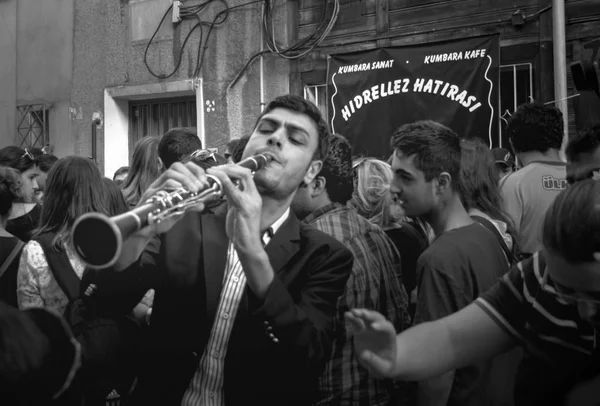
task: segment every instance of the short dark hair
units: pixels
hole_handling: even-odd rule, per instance
[[[50,154],[43,154],[38,157],[37,158],[38,167],[42,172],[47,173],[49,172],[54,163],[55,163],[60,159],[54,155]]]
[[[0,165],[12,167],[22,173],[36,166],[37,162],[34,155],[31,153],[29,149],[26,150],[16,146],[10,146],[0,149]],[[34,157],[34,159],[31,158],[30,155]]]
[[[307,115],[316,125],[318,136],[318,145],[313,158],[322,160],[326,159],[328,147],[327,143],[330,133],[326,122],[317,106],[311,102],[299,96],[287,94],[289,95],[280,96],[270,102],[255,122],[254,129],[262,118],[262,117],[277,108],[281,108]]]
[[[235,138],[237,139],[232,139],[226,144],[226,148],[230,150],[231,151],[235,149],[238,144],[239,144],[240,140],[239,138]]]
[[[14,202],[20,197],[21,177],[19,173],[16,169],[4,166],[0,166],[0,217],[7,217]]]
[[[403,125],[394,132],[391,139],[391,145],[395,152],[400,151],[403,155],[414,156],[415,167],[424,173],[426,181],[430,181],[444,172],[449,173],[452,178],[451,188],[457,192],[461,190],[461,180],[460,176],[461,162],[461,149],[459,136],[449,128],[439,123],[429,120],[425,120]]]
[[[191,128],[179,127],[175,127],[166,132],[160,140],[158,147],[158,154],[166,169],[168,169],[173,163],[181,161],[183,157],[188,155],[197,150],[202,149],[202,144],[195,130]]]
[[[593,261],[593,254],[600,251],[600,235],[598,231],[600,227],[600,181],[592,179],[587,179],[575,183],[560,193],[555,199],[547,211],[543,225],[543,233],[542,238],[544,247],[558,254],[568,262],[574,264]]]
[[[325,187],[331,201],[337,203],[346,204],[352,197],[354,191],[352,161],[352,148],[345,136],[334,134],[329,137],[328,143],[329,147],[327,157],[323,162],[322,168],[318,176],[324,176],[326,183]]]
[[[508,121],[507,132],[515,152],[525,152],[538,151],[543,153],[551,149],[559,150],[562,144],[564,133],[563,113],[558,109],[552,106],[545,105],[534,103],[520,105]]]
[[[589,153],[593,153],[600,145],[600,124],[596,124],[596,125],[589,127],[570,138],[565,151],[567,158],[570,163],[576,163],[582,154]]]
[[[231,152],[233,162],[236,163],[240,162],[242,159],[244,150],[249,141],[250,137],[249,135],[243,137],[239,139],[237,143]]]

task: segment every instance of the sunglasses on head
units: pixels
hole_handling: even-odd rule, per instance
[[[22,159],[26,157],[33,161],[36,159],[34,157],[28,149],[29,148],[25,148],[24,151],[24,153],[21,158]]]
[[[202,161],[206,159],[212,159],[216,162],[218,162],[216,157],[215,156],[218,152],[218,148],[206,148],[208,149],[203,149],[197,150],[190,154],[190,158]]]

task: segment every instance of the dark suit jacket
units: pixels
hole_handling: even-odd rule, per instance
[[[333,238],[313,228],[301,225],[294,215],[290,215],[265,248],[275,273],[275,278],[264,300],[258,299],[247,286],[234,323],[227,350],[224,375],[224,391],[227,406],[255,404],[266,405],[306,405],[311,403],[318,377],[330,352],[337,299],[343,292],[352,267],[352,254]],[[189,213],[168,232],[148,246],[139,262],[122,272],[106,270],[96,273],[99,296],[106,298],[105,308],[129,310],[149,287],[156,290],[150,329],[150,343],[145,347],[143,371],[136,389],[136,398],[143,404],[179,405],[198,366],[209,337],[219,302],[226,262],[228,240],[225,231],[225,209],[221,206],[215,214]]]

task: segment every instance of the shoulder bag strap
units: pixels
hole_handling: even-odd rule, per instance
[[[12,263],[17,255],[20,253],[22,248],[23,248],[24,244],[21,240],[19,240],[0,268],[0,279]]]
[[[36,239],[40,244],[44,252],[49,268],[51,271],[58,284],[67,297],[71,301],[80,296],[80,289],[81,281],[75,272],[65,251],[63,250],[56,250],[52,245],[53,234],[43,234]]]
[[[471,218],[492,232],[495,236],[499,243],[509,262],[512,264],[515,262],[513,253],[509,249],[506,243],[502,237],[498,229],[494,225],[491,221],[486,218],[481,216],[473,215]]]

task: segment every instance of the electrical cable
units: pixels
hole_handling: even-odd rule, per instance
[[[329,22],[325,25],[327,11],[329,0],[325,0],[322,12],[320,24],[314,32],[306,37],[301,39],[286,49],[280,50],[276,43],[274,36],[275,29],[274,28],[272,10],[273,6],[270,0],[265,0],[265,4],[264,11],[261,17],[261,26],[264,32],[265,42],[268,49],[254,54],[248,60],[235,76],[228,86],[228,91],[236,84],[251,64],[259,57],[266,54],[274,54],[289,60],[299,59],[304,57],[315,50],[331,32],[339,15],[340,5],[339,0],[333,0],[333,9]]]
[[[181,65],[184,49],[192,33],[199,27],[200,35],[196,59],[196,66],[192,77],[196,78],[200,76],[213,30],[226,22],[232,10],[258,3],[264,3],[260,26],[264,34],[264,39],[267,49],[252,55],[237,74],[229,85],[228,90],[233,87],[252,63],[259,57],[266,54],[273,54],[289,60],[294,60],[302,58],[314,51],[332,31],[339,14],[340,5],[339,0],[324,0],[319,26],[310,34],[284,49],[277,44],[275,24],[273,23],[274,17],[274,11],[276,0],[256,0],[230,7],[225,0],[207,0],[202,3],[188,6],[181,4],[179,17],[183,20],[196,19],[197,23],[192,27],[186,36],[181,47],[175,67],[169,74],[158,74],[152,70],[148,62],[148,51],[165,19],[172,10],[173,4],[169,7],[161,19],[146,47],[144,53],[144,64],[151,75],[160,79],[168,79],[177,72]],[[225,8],[217,13],[211,21],[201,20],[200,13],[213,3],[221,3]],[[330,2],[334,2],[329,20],[327,16]],[[208,26],[208,31],[205,37],[203,31],[203,26]]]

